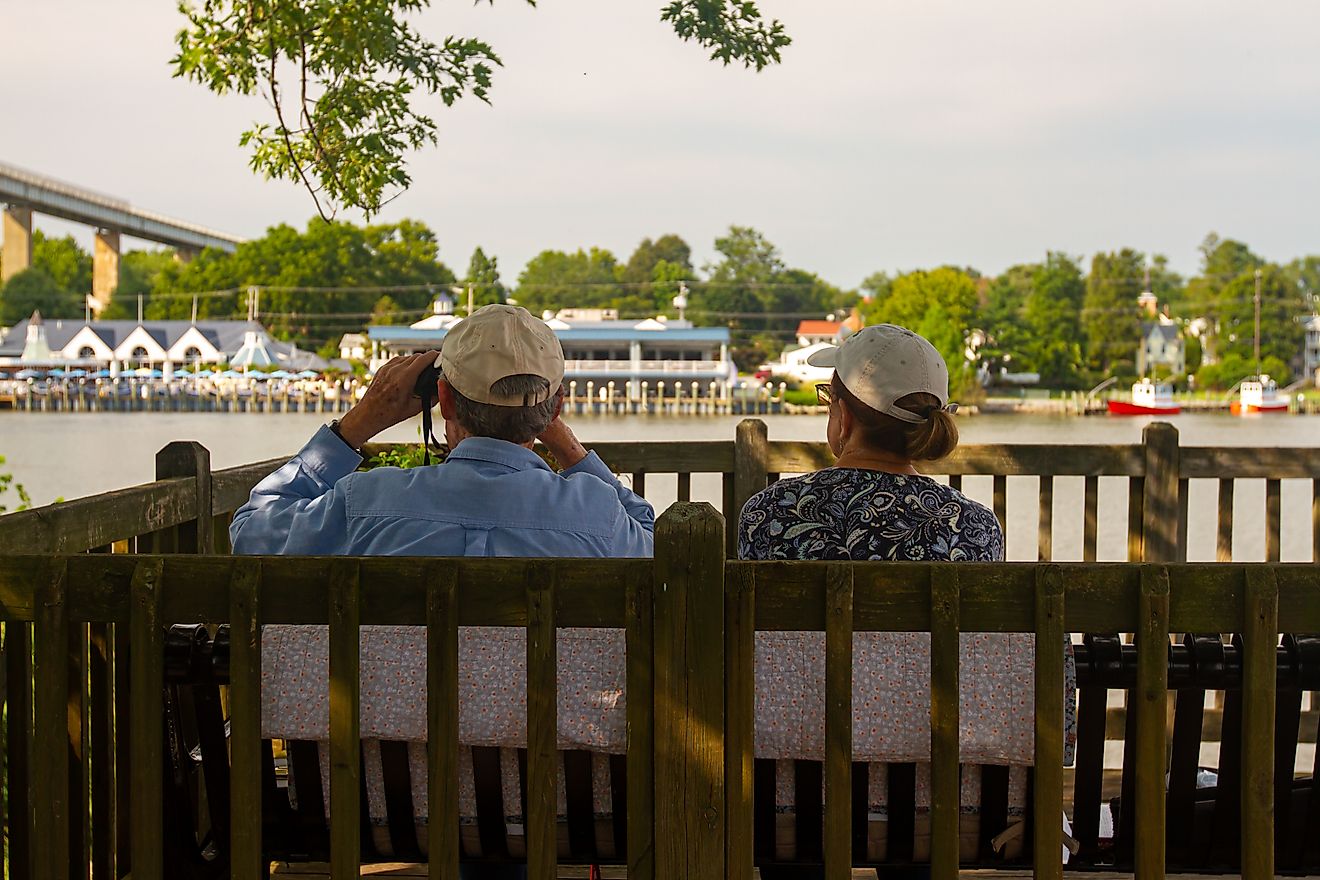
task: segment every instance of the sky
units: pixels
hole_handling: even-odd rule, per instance
[[[780,248],[784,261],[851,288],[871,273],[956,263],[991,274],[1058,249],[1078,256],[1125,246],[1167,255],[1176,271],[1195,272],[1198,245],[1209,231],[1243,240],[1266,258],[1283,261],[1320,250],[1320,5],[1313,0],[1190,0],[1071,2],[1036,0],[761,0],[764,13],[781,19],[793,40],[780,65],[760,73],[715,64],[658,20],[663,0],[540,0],[536,8],[514,1],[437,0],[415,22],[428,37],[475,36],[490,41],[503,58],[487,105],[469,98],[449,110],[432,100],[440,143],[409,158],[414,185],[383,212],[382,219],[419,218],[436,231],[444,260],[461,275],[474,245],[496,255],[508,280],[540,249],[609,248],[623,261],[641,239],[675,231],[691,244],[698,267],[714,258],[713,241],[732,224],[756,227]],[[174,35],[184,22],[171,0],[0,0],[0,160],[128,200],[137,206],[250,238],[281,221],[302,227],[315,210],[305,190],[252,174],[237,137],[252,121],[272,115],[261,99],[217,95],[170,75]],[[37,225],[90,243],[91,230],[40,218]]]

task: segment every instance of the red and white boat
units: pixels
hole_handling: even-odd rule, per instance
[[[1107,404],[1109,413],[1113,415],[1175,415],[1181,412],[1181,406],[1174,400],[1172,386],[1167,383],[1154,383],[1147,377],[1132,386],[1132,397],[1130,401],[1124,400],[1108,399]]]
[[[1230,409],[1233,415],[1288,413],[1289,407],[1287,399],[1279,397],[1276,382],[1266,375],[1245,379],[1239,386],[1239,398],[1231,403]]]

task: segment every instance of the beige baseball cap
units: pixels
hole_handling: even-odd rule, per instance
[[[948,404],[949,390],[948,370],[943,358],[929,341],[908,329],[890,323],[865,327],[848,337],[838,346],[820,350],[807,358],[810,366],[833,367],[845,388],[860,401],[878,412],[911,424],[924,423],[927,418],[897,406],[895,402],[910,394],[922,392],[936,396],[941,407],[951,412],[957,406]]]
[[[435,363],[446,380],[462,395],[475,402],[505,406],[532,406],[546,401],[558,391],[562,384],[565,369],[562,346],[552,329],[523,308],[502,304],[490,304],[480,308],[454,326],[443,339],[440,354]],[[535,375],[548,381],[547,391],[534,395],[500,395],[492,392],[493,385],[500,380],[514,375]]]

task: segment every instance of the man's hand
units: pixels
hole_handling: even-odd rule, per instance
[[[347,413],[340,422],[340,434],[348,445],[356,450],[381,432],[421,412],[422,400],[413,394],[419,374],[437,359],[439,352],[430,351],[422,354],[396,358],[387,361],[375,375],[363,399]]]
[[[538,437],[562,468],[570,468],[586,458],[587,452],[561,417],[557,416]]]

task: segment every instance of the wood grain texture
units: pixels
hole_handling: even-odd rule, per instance
[[[557,865],[556,814],[557,795],[556,744],[557,719],[556,715],[557,659],[554,604],[554,568],[547,566],[538,574],[530,573],[526,584],[527,622],[526,658],[527,666],[527,847],[528,875],[531,880],[555,880]]]
[[[959,741],[960,583],[957,565],[931,569],[930,597],[931,611],[931,682],[930,701],[932,773],[931,792],[931,875],[934,880],[953,880],[958,874],[960,795]]]
[[[264,876],[262,860],[261,725],[261,638],[260,617],[261,563],[255,560],[237,559],[233,567],[229,586],[230,624],[229,693],[230,727],[229,743],[231,770],[230,825],[231,877],[235,880],[258,880]]]
[[[734,490],[733,509],[723,511],[731,529],[735,527],[742,509],[751,497],[766,488],[769,465],[769,444],[766,424],[758,419],[743,419],[736,428],[734,474]]]
[[[428,730],[427,745],[428,855],[429,877],[433,880],[457,877],[459,866],[458,766],[459,762],[458,637],[457,569],[453,562],[431,563],[428,568],[427,625],[427,684]]]
[[[1233,515],[1235,480],[1231,477],[1218,480],[1216,543],[1216,561],[1221,562],[1232,562]]]
[[[1050,561],[1053,557],[1053,510],[1054,482],[1052,476],[1041,475],[1039,486],[1038,547],[1038,561]]]
[[[626,679],[627,695],[626,718],[627,756],[627,852],[628,876],[642,880],[655,880],[655,738],[654,717],[655,705],[653,648],[654,642],[653,584],[648,580],[630,582],[626,588]]]
[[[1265,516],[1265,524],[1266,562],[1276,562],[1280,561],[1281,543],[1281,482],[1276,479],[1268,479],[1266,483]]]
[[[0,516],[0,555],[27,553],[79,553],[90,549],[174,526],[196,516],[196,485],[191,479],[177,478],[41,507]]]
[[[726,842],[726,861],[729,880],[753,880],[754,778],[755,675],[755,612],[756,568],[748,565],[731,565],[726,568],[725,591],[726,726],[725,775],[727,827]]]
[[[54,558],[43,569],[43,581],[38,592],[38,613],[34,628],[35,653],[34,735],[32,757],[31,801],[37,842],[33,876],[38,880],[66,880],[69,876],[70,828],[69,777],[70,773],[67,701],[70,626],[66,592],[67,573],[65,560]]]
[[[1087,476],[1084,481],[1083,524],[1083,561],[1088,562],[1095,562],[1097,558],[1098,514],[1098,498],[1099,478],[1095,476]]]
[[[329,671],[330,833],[331,875],[334,880],[349,880],[358,876],[361,858],[360,773],[359,749],[360,664],[359,565],[355,559],[336,560],[330,569],[329,590]]]
[[[163,630],[157,613],[163,564],[159,558],[143,558],[135,567],[131,587],[130,639],[132,644],[130,701],[132,709],[131,742],[132,779],[130,801],[132,875],[137,880],[163,880],[163,855],[161,835],[163,824],[163,772],[164,750],[163,714]]]
[[[1243,710],[1241,809],[1241,835],[1242,875],[1245,880],[1263,880],[1274,877],[1274,799],[1273,792],[1276,679],[1276,653],[1279,613],[1279,588],[1273,568],[1252,566],[1246,570],[1243,637],[1244,645],[1242,696]]]
[[[1142,535],[1142,562],[1173,562],[1177,560],[1178,511],[1177,506],[1180,471],[1180,452],[1177,429],[1168,423],[1155,422],[1146,426],[1143,433],[1146,457],[1143,504]]]
[[[1129,692],[1137,696],[1135,749],[1136,821],[1138,829],[1161,829],[1165,827],[1165,799],[1167,723],[1167,669],[1169,654],[1169,600],[1170,588],[1168,570],[1162,567],[1144,566],[1141,571],[1138,611],[1139,628],[1135,634],[1137,653],[1137,688]],[[1136,834],[1134,858],[1136,872],[1144,877],[1158,878],[1163,876],[1165,863],[1165,834]]]
[[[209,451],[197,441],[175,441],[168,444],[157,452],[155,464],[157,480],[181,477],[191,480],[194,484],[195,516],[175,526],[179,531],[179,545],[174,552],[207,554],[215,552],[214,525],[212,510],[212,476]]]
[[[252,489],[256,484],[282,466],[288,461],[290,456],[261,461],[236,467],[213,471],[211,482],[211,508],[213,515],[217,516],[231,513],[247,502]]]
[[[851,876],[852,858],[852,765],[853,716],[852,695],[853,647],[853,597],[854,587],[852,565],[845,563],[834,563],[825,568],[826,655],[825,662],[825,760],[824,860],[826,880],[842,880]]]
[[[1038,880],[1062,880],[1062,830],[1059,808],[1063,801],[1064,671],[1065,594],[1061,570],[1056,565],[1036,566],[1035,723],[1035,756],[1033,834],[1035,875]]]

